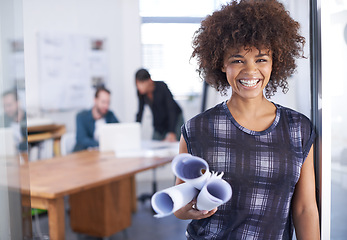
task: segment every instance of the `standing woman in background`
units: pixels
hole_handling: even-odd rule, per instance
[[[162,140],[172,142],[178,141],[180,138],[180,129],[184,122],[183,117],[182,111],[181,109],[174,99],[172,94],[167,85],[162,81],[153,81],[149,73],[146,69],[140,69],[136,72],[135,76],[137,91],[139,102],[139,107],[138,112],[136,116],[136,121],[141,123],[145,104],[149,106],[151,110],[153,118],[153,125],[154,129],[153,136],[153,140]]]
[[[280,87],[284,93],[288,90],[287,79],[296,69],[295,58],[302,57],[302,51],[305,40],[299,33],[299,23],[293,20],[282,4],[275,0],[242,0],[232,2],[206,18],[196,33],[193,43],[194,50],[192,56],[197,58],[200,75],[211,85],[222,93],[231,86],[232,94],[229,100],[221,103],[189,120],[182,128],[182,135],[180,143],[180,153],[186,152],[204,159],[208,162],[211,170],[217,172],[224,172],[223,178],[232,185],[233,195],[231,200],[217,209],[209,211],[200,211],[195,208],[195,200],[174,213],[179,219],[193,219],[187,228],[187,239],[218,239],[222,240],[253,239],[291,239],[295,228],[297,239],[319,239],[319,221],[315,195],[315,183],[313,159],[313,145],[315,134],[310,120],[302,114],[268,100]],[[182,183],[182,179],[177,179],[176,184]]]

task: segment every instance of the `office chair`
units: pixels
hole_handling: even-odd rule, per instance
[[[62,134],[60,145],[61,151],[61,155],[64,156],[72,152],[76,142],[76,134],[73,132],[68,132],[63,135]]]

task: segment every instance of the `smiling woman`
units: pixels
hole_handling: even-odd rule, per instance
[[[180,152],[194,155],[206,160],[213,172],[224,172],[224,179],[232,186],[233,194],[231,201],[207,212],[194,209],[194,200],[174,213],[179,219],[193,219],[187,228],[187,239],[256,239],[260,240],[271,239],[292,239],[294,224],[297,238],[302,239],[308,236],[312,239],[319,239],[319,222],[315,196],[315,188],[312,145],[315,138],[314,129],[309,119],[299,112],[269,101],[267,98],[273,96],[279,86],[285,93],[288,87],[287,79],[296,67],[295,60],[302,55],[302,51],[305,40],[299,31],[299,23],[292,19],[282,4],[275,0],[243,0],[239,1],[235,0],[208,16],[202,23],[194,38],[192,56],[198,59],[198,70],[205,81],[221,92],[231,87],[233,93],[229,99],[187,121],[182,127],[182,135],[180,143]],[[184,180],[178,177],[175,184],[182,184]]]
[[[263,94],[263,90],[269,82],[271,74],[272,66],[272,52],[268,50],[259,50],[254,47],[243,48],[236,50],[233,48],[226,52],[223,65],[222,70],[226,75],[227,80],[232,89],[232,93],[233,97],[240,94],[247,98],[254,98]]]
[[[287,78],[293,73],[296,67],[295,58],[303,56],[303,47],[305,42],[305,38],[299,34],[299,23],[295,21],[288,15],[281,15],[282,8],[274,8],[272,13],[264,9],[257,10],[250,8],[246,8],[236,12],[223,11],[214,13],[212,18],[208,18],[203,21],[200,29],[196,32],[196,36],[193,42],[194,51],[191,57],[196,57],[198,61],[200,74],[202,78],[206,78],[207,82],[218,90],[224,92],[229,86],[225,74],[219,70],[222,68],[225,53],[231,46],[237,50],[249,46],[253,46],[257,49],[271,50],[273,63],[272,67],[271,80],[266,87],[266,96],[271,98],[277,90],[277,87],[281,87],[284,93],[288,90]],[[243,28],[236,19],[244,19],[244,23],[247,28]],[[223,26],[219,23],[226,21],[230,23],[228,26]],[[210,32],[204,31],[207,27]],[[263,3],[256,3],[259,6]],[[224,42],[219,40],[224,38]],[[213,54],[210,53],[213,48]]]

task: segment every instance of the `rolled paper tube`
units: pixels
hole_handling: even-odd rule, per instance
[[[224,180],[219,178],[211,178],[205,185],[201,190],[197,198],[197,202],[196,206],[198,210],[205,210],[209,211],[229,201],[232,195],[232,190],[230,184]]]
[[[191,185],[187,183],[183,183],[163,190],[155,193],[152,197],[151,201],[152,207],[157,214],[155,217],[159,218],[167,216],[173,213],[187,204],[197,196],[198,190]]]
[[[173,159],[172,164],[172,170],[175,175],[179,178],[195,187],[200,190],[204,185],[211,175],[208,164],[204,159],[185,153],[183,153],[178,155]]]

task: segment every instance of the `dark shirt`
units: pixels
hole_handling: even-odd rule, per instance
[[[86,149],[90,147],[95,147],[99,146],[99,142],[94,139],[95,123],[95,119],[94,119],[92,114],[92,110],[85,110],[77,114],[76,121],[76,126],[77,130],[76,135],[76,144],[74,148],[74,151],[80,151]],[[106,123],[117,123],[119,122],[115,115],[110,111],[108,111],[104,117],[106,121]]]
[[[136,118],[136,122],[141,122],[145,103],[148,104],[151,109],[153,116],[153,125],[155,130],[162,134],[169,132],[175,132],[177,120],[179,115],[182,111],[178,104],[175,101],[170,91],[165,83],[161,81],[155,81],[155,88],[153,94],[153,102],[145,95],[140,95],[138,92],[139,104],[139,109]]]
[[[27,140],[27,119],[26,112],[24,112],[24,114],[22,118],[19,123],[20,127],[20,134],[22,138],[22,140],[17,147],[18,150],[21,151],[27,151],[28,147]],[[13,119],[9,117],[6,115],[4,115],[4,125],[6,128],[11,127],[12,122],[13,124]]]

